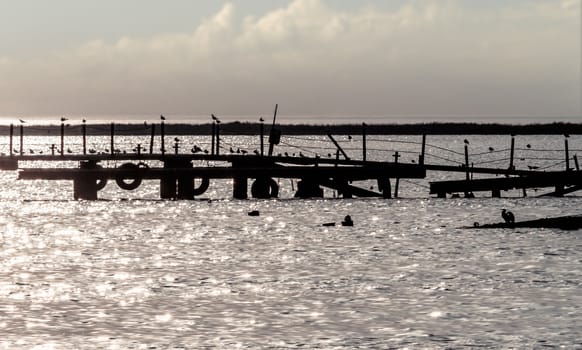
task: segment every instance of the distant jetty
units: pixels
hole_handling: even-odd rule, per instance
[[[369,124],[365,126],[367,134],[372,135],[505,135],[513,134],[520,135],[545,135],[582,134],[582,123],[574,123],[560,122],[518,125],[494,123],[477,123],[435,122],[433,123],[386,124]],[[363,124],[278,124],[276,128],[286,135],[325,135],[329,133],[339,135],[360,134]],[[201,124],[181,123],[167,123],[165,127],[167,135],[212,135],[212,123]],[[221,124],[221,135],[258,135],[262,124],[245,122],[226,122]],[[149,124],[139,123],[115,123],[116,135],[149,135],[151,130]],[[27,125],[25,134],[33,136],[50,136],[59,135],[61,131],[61,125]],[[105,136],[110,134],[110,124],[95,124],[87,123],[87,135]],[[66,134],[72,136],[82,135],[82,123],[70,120],[66,125]],[[0,134],[9,134],[9,125],[0,125]],[[268,133],[271,127],[270,123],[264,123],[264,130]]]
[[[479,225],[477,224],[464,228],[477,229],[484,229],[507,228],[556,228],[564,230],[576,230],[582,228],[582,215],[575,215],[571,216],[565,216],[550,218],[545,218],[512,223],[500,223]]]

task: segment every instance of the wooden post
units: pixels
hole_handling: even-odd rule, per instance
[[[367,159],[366,154],[367,156],[366,133],[366,124],[364,123],[362,123],[362,148],[363,156],[363,160],[365,163]]]
[[[141,153],[142,148],[141,144],[137,144],[136,151],[138,156],[142,154]]]
[[[13,156],[13,142],[14,128],[13,124],[10,124],[10,129],[9,146],[9,152],[10,156]]]
[[[511,140],[510,157],[510,161],[509,170],[514,170],[514,157],[515,143],[515,139],[512,135]]]
[[[398,198],[399,182],[399,178],[397,178],[395,179],[394,194],[394,198]],[[394,163],[397,164],[400,156],[398,151],[396,151],[394,155],[395,160]]]
[[[576,171],[580,171],[578,159],[576,153],[573,157],[575,165]]]
[[[85,120],[83,120],[82,129],[82,139],[83,155],[87,154],[86,153],[86,124]]]
[[[264,156],[264,124],[261,118],[260,127],[260,155],[263,156]]]
[[[175,141],[174,147],[173,147],[175,151],[175,154],[178,155],[179,151],[179,141]]]
[[[151,124],[151,135],[150,142],[149,153],[152,154],[153,154],[154,147],[155,133],[155,124]]]
[[[466,144],[464,147],[465,158],[466,176],[466,180],[468,181],[470,180],[469,163],[468,147]]]
[[[114,155],[115,151],[114,150],[114,140],[115,132],[114,123],[112,122],[110,126],[110,154],[113,155]]]
[[[248,198],[248,191],[247,193],[248,185],[248,179],[245,177],[234,177],[233,180],[233,198],[242,200]]]
[[[419,163],[420,165],[424,165],[425,158],[426,140],[426,134],[423,134],[422,137],[422,143],[421,154],[419,158]]]
[[[24,151],[23,145],[24,135],[24,128],[22,124],[20,126],[20,143],[19,147],[20,151],[20,155],[22,156]]]
[[[160,124],[161,140],[161,154],[164,155],[165,153],[165,124],[163,120],[162,120]]]
[[[220,124],[218,121],[216,124],[216,132],[215,139],[216,143],[215,148],[216,155],[219,155],[220,153]]]
[[[51,150],[51,155],[53,156],[55,155],[56,145],[54,144],[52,144],[50,148]]]
[[[64,155],[64,139],[65,125],[63,120],[61,123],[61,136],[60,143],[61,147],[60,148],[60,152],[61,156]]]
[[[349,157],[337,142],[329,132],[327,135],[334,144],[339,152],[341,152],[344,157],[346,160],[350,160],[350,158]]]
[[[564,141],[565,145],[565,157],[566,167],[566,171],[569,171],[570,169],[569,153],[569,149],[568,140],[567,137]]]
[[[215,142],[216,124],[214,120],[213,120],[212,124],[211,137],[211,155],[214,155],[215,151]]]

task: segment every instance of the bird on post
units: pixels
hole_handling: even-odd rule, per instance
[[[260,122],[264,122],[264,120],[261,116],[259,120]]]
[[[20,123],[24,123],[22,124],[26,123],[26,121],[22,119],[19,119]]]
[[[466,144],[469,144],[469,141],[466,139],[465,138],[463,142]]]
[[[166,120],[165,116],[161,115],[160,116],[161,121],[162,120]]]
[[[68,120],[68,118],[62,117],[60,118],[61,122],[64,122]]]
[[[515,218],[513,213],[512,212],[505,209],[502,209],[502,214],[501,212],[502,217],[506,223],[511,225],[515,223]]]

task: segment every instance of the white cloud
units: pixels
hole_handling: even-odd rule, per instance
[[[96,40],[75,49],[24,60],[0,57],[0,113],[156,113],[161,112],[195,114],[213,111],[226,114],[251,114],[269,107],[276,102],[283,104],[287,113],[308,114],[450,115],[572,115],[580,113],[579,2],[539,0],[520,5],[478,11],[459,1],[412,1],[394,11],[366,8],[353,12],[342,12],[323,0],[295,0],[286,7],[255,17],[244,16],[231,4],[227,4],[214,16],[205,20],[190,33],[169,33],[145,39],[124,37],[113,43]]]

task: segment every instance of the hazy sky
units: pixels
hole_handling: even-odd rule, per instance
[[[409,116],[576,116],[581,114],[580,41],[580,0],[410,0],[357,1],[339,0],[252,0],[227,2],[212,0],[176,0],[166,1],[140,0],[20,0],[0,2],[0,116],[155,114],[160,113],[194,115],[214,113],[226,115],[252,115],[272,110],[274,104],[279,103],[286,114],[308,115]]]

